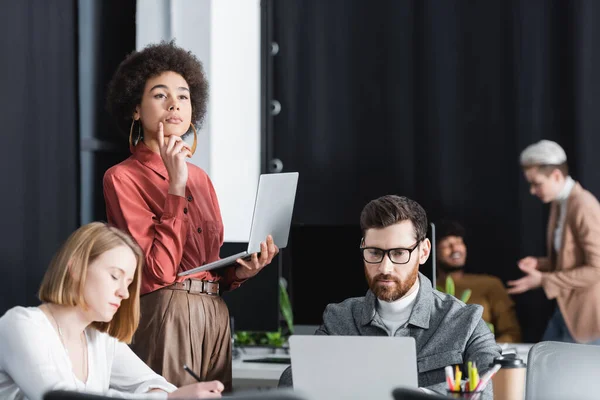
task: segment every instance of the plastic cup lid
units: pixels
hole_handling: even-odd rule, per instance
[[[502,356],[496,357],[490,367],[496,364],[500,364],[502,368],[523,368],[527,366],[522,359],[516,358],[516,354],[507,354],[506,356]]]

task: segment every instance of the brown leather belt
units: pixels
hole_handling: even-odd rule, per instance
[[[219,283],[217,282],[208,281],[196,279],[187,279],[182,282],[177,282],[169,286],[165,287],[167,289],[188,291],[191,294],[200,294],[219,295]]]

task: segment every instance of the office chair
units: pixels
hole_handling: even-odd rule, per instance
[[[530,350],[528,359],[526,383],[526,400],[553,400],[576,399],[580,400],[597,399],[600,393],[600,346],[547,341],[535,344]]]
[[[434,395],[426,393],[420,390],[407,388],[397,388],[392,391],[392,395],[395,400],[447,400],[450,398],[439,394],[441,395]]]

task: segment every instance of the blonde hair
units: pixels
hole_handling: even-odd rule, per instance
[[[127,246],[132,250],[136,258],[137,263],[133,280],[129,287],[129,297],[122,300],[121,305],[110,322],[94,322],[92,326],[102,332],[106,332],[111,336],[123,342],[130,343],[134,333],[138,326],[140,315],[140,304],[139,299],[141,279],[141,272],[144,258],[141,249],[129,235],[118,229],[101,222],[92,222],[77,229],[70,236],[53,258],[48,269],[45,274],[38,293],[39,299],[43,302],[71,306],[80,306],[86,309],[87,305],[83,297],[83,289],[85,285],[89,264],[102,254],[118,246]]]

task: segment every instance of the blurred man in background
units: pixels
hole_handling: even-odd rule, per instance
[[[482,317],[488,324],[495,334],[496,341],[502,343],[513,343],[521,341],[521,331],[514,308],[514,304],[502,282],[499,278],[490,275],[465,273],[465,267],[467,256],[467,248],[465,242],[465,230],[462,225],[455,221],[449,220],[441,220],[436,225],[436,236],[437,280],[439,289],[445,291],[447,277],[451,278],[454,284],[454,293],[456,297],[470,304],[480,304],[484,309]]]

